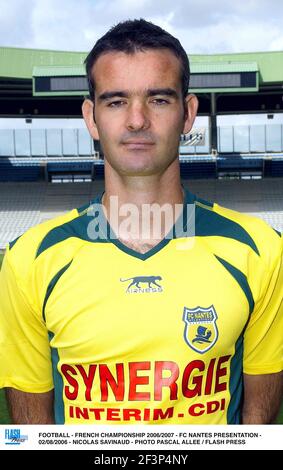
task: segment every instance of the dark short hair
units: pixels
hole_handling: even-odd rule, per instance
[[[150,49],[168,49],[173,52],[176,57],[180,60],[181,66],[181,72],[182,92],[184,97],[187,94],[189,85],[190,71],[189,60],[187,55],[179,40],[160,27],[143,19],[137,19],[133,20],[129,20],[119,23],[113,27],[103,36],[98,40],[84,61],[86,68],[90,97],[94,100],[95,86],[92,74],[92,69],[99,56],[105,53],[115,51],[129,54]]]

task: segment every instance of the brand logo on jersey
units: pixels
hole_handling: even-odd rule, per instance
[[[162,292],[163,290],[162,286],[158,283],[158,282],[162,280],[162,276],[138,276],[134,277],[125,279],[120,279],[121,282],[129,282],[129,284],[126,291],[128,293],[151,293]]]
[[[193,350],[202,354],[206,352],[212,348],[218,339],[218,330],[216,322],[218,318],[214,306],[212,305],[207,308],[198,307],[191,309],[184,307],[183,318],[185,325],[184,338],[186,342]]]

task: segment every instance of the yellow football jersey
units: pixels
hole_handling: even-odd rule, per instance
[[[0,387],[12,387],[26,392],[39,393],[55,389],[55,423],[136,424],[233,424],[241,422],[242,374],[261,374],[277,372],[283,370],[283,295],[282,236],[263,221],[202,200],[187,192],[183,212],[168,236],[145,255],[128,248],[115,238],[103,213],[98,211],[101,196],[80,209],[76,209],[30,229],[7,246],[0,277]]]

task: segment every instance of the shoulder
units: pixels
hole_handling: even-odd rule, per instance
[[[42,241],[47,235],[49,233],[57,227],[59,227],[73,220],[79,216],[78,209],[73,209],[64,214],[53,218],[30,228],[25,232],[7,245],[5,257],[14,270],[22,279],[26,278],[33,264],[37,257],[38,250]]]
[[[253,241],[257,249],[259,256],[264,258],[267,262],[278,255],[282,254],[282,234],[267,223],[263,219],[223,207],[217,204],[214,204],[214,211],[222,217],[236,224],[244,230]]]
[[[281,233],[273,228],[263,220],[254,216],[223,207],[219,204],[210,202],[196,197],[195,202],[196,211],[195,224],[196,235],[206,237],[207,242],[213,245],[213,247],[219,247],[229,243],[230,249],[240,256],[242,251],[240,247],[247,252],[252,252],[259,259],[268,265],[280,256],[282,256],[283,239]]]

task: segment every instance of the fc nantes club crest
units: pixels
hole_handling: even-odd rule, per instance
[[[184,307],[183,319],[186,325],[185,324],[184,338],[187,344],[195,351],[201,353],[205,353],[214,346],[218,338],[218,331],[216,322],[218,318],[214,306],[212,305],[207,308],[198,307],[191,309]]]

